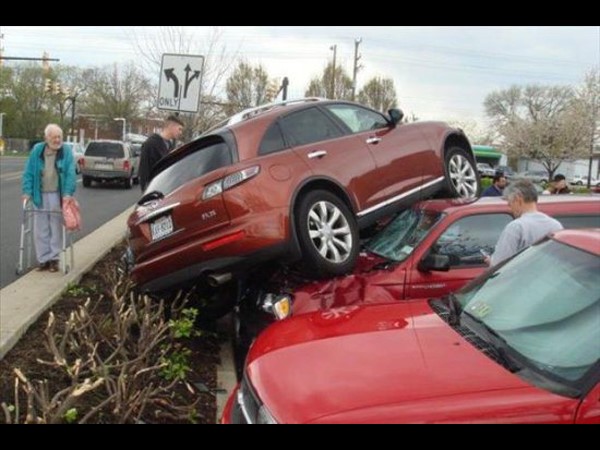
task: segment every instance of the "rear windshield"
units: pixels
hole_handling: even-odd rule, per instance
[[[120,143],[100,142],[91,142],[87,147],[85,152],[85,156],[99,157],[116,158],[124,158],[124,152],[123,147]]]
[[[160,192],[165,196],[186,183],[203,175],[232,163],[231,153],[228,147],[224,142],[219,142],[202,148],[188,155],[167,168],[155,176],[147,187],[146,192],[156,191]]]

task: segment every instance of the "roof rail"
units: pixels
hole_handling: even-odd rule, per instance
[[[302,98],[286,100],[264,104],[259,106],[245,109],[238,113],[219,123],[202,133],[203,135],[225,126],[241,122],[270,109],[277,106],[284,106],[290,104],[328,100],[320,97],[305,97],[307,98]]]

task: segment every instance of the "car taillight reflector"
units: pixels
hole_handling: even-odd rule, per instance
[[[260,171],[260,166],[254,166],[235,172],[221,179],[215,181],[205,186],[202,195],[202,199],[206,200],[215,196],[257,175]]]
[[[241,239],[245,237],[245,232],[242,230],[237,232],[217,239],[206,243],[201,246],[204,251],[209,251],[221,246],[225,245],[230,243]]]

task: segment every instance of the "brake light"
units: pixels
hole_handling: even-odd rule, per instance
[[[205,200],[209,199],[257,175],[260,171],[260,166],[253,166],[236,172],[235,172],[223,178],[206,185],[202,194],[202,199]]]
[[[85,158],[81,158],[79,159],[79,163],[82,169],[83,168],[85,167]]]
[[[127,160],[125,160],[123,164],[123,170],[128,171],[129,171],[130,167],[130,162]]]

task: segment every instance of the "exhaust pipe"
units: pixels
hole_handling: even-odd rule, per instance
[[[207,281],[209,286],[212,287],[217,287],[221,285],[226,283],[232,279],[232,272],[228,272],[226,273],[211,274],[207,276]]]

